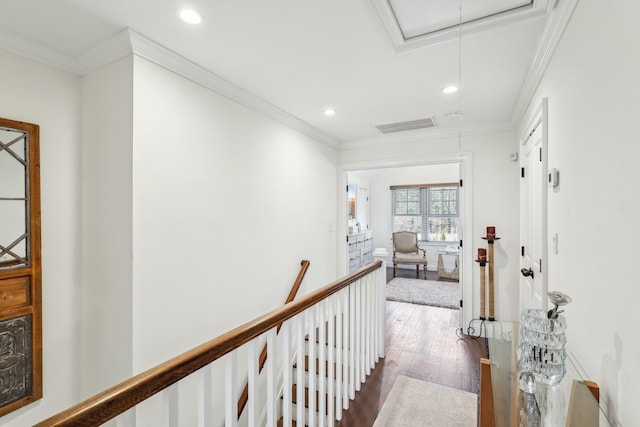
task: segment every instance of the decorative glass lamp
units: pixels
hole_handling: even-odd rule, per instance
[[[566,339],[565,333],[566,327],[566,319],[560,315],[563,311],[558,308],[571,302],[571,298],[560,292],[552,291],[547,293],[554,306],[551,310],[546,311],[538,309],[531,309],[523,310],[521,314],[520,341],[517,351],[521,368],[519,375],[519,385],[522,390],[529,393],[534,393],[536,380],[553,385],[558,384],[566,374],[565,361],[567,356],[565,351]]]

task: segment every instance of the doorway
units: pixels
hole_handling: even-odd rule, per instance
[[[470,182],[464,182],[464,176],[471,176],[471,159],[469,155],[460,158],[428,163],[387,166],[381,165],[368,165],[368,167],[347,167],[343,169],[344,188],[350,187],[353,195],[353,184],[368,188],[368,229],[371,234],[372,248],[385,248],[392,255],[392,242],[391,238],[393,230],[392,193],[389,187],[401,185],[439,183],[457,184],[464,183],[458,188],[459,205],[457,234],[453,241],[449,235],[439,240],[433,236],[421,236],[420,247],[426,249],[428,259],[427,280],[453,283],[457,284],[455,309],[459,309],[459,319],[460,325],[466,324],[466,319],[471,319],[472,298],[471,257],[470,250],[462,245],[465,228],[471,230],[470,215],[465,215],[465,211],[470,213],[471,203],[471,195]],[[342,228],[348,236],[349,230],[349,207],[355,204],[346,194],[341,201],[341,216],[347,219],[339,221],[339,229]],[[415,278],[415,266],[399,266],[397,277]],[[341,266],[344,272],[348,271],[349,261],[349,247],[343,243]],[[391,255],[387,259],[387,267],[393,267]],[[452,273],[455,269],[455,275],[447,277],[445,273]],[[463,305],[465,300],[469,301],[468,306]],[[423,281],[422,270],[419,275]],[[437,274],[439,265],[441,274]]]

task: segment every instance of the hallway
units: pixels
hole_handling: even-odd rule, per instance
[[[367,427],[372,425],[398,375],[402,375],[478,394],[480,357],[487,357],[484,339],[459,339],[457,333],[459,315],[457,310],[387,301],[386,337],[386,357],[380,361],[360,391],[356,393],[356,399],[350,402],[350,409],[343,412],[343,420],[336,426]],[[411,270],[405,270],[409,276],[416,273]],[[401,269],[398,275],[404,275]]]

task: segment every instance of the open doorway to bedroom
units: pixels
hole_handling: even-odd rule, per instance
[[[456,310],[460,326],[464,323],[460,304],[464,298],[463,285],[464,269],[461,260],[461,244],[464,225],[464,201],[461,183],[461,161],[455,162],[408,166],[351,170],[346,172],[347,188],[346,200],[347,214],[347,268],[350,273],[371,259],[370,252],[377,248],[385,248],[390,255],[387,260],[387,300]],[[395,232],[407,232],[415,234],[420,254],[426,258],[426,271],[419,265],[398,263],[394,269],[393,254],[393,236]],[[357,200],[366,194],[367,201]]]

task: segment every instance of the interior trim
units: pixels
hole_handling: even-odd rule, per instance
[[[512,117],[512,122],[515,126],[522,121],[524,115],[557,47],[578,3],[578,0],[565,0],[567,1],[557,2],[557,6],[551,15],[546,25],[539,43],[536,53],[525,78],[517,99]]]
[[[0,48],[11,52],[66,71],[81,76],[132,54],[142,57],[162,67],[251,109],[286,126],[333,148],[338,148],[340,141],[227,80],[179,55],[165,47],[129,29],[125,29],[118,34],[77,57],[69,56],[43,46],[10,36],[0,31]]]
[[[257,96],[213,73],[149,39],[131,30],[127,30],[131,38],[131,44],[133,53],[205,87],[287,126],[314,139],[334,148],[338,148],[340,141],[288,113],[278,108]]]
[[[400,53],[457,39],[460,34],[459,26],[448,28],[431,33],[405,39],[388,0],[371,0],[374,8],[378,14],[396,52]],[[465,35],[476,33],[538,17],[543,17],[547,13],[548,5],[555,0],[536,0],[531,7],[521,7],[481,19],[462,24],[462,30]]]
[[[425,188],[451,187],[459,187],[459,182],[450,182],[448,183],[442,183],[420,184],[398,185],[391,185],[390,190],[404,189]]]
[[[379,144],[396,144],[430,141],[451,138],[456,138],[460,135],[463,136],[487,134],[496,133],[515,130],[515,127],[511,122],[488,125],[464,128],[460,132],[457,128],[443,129],[434,128],[383,135],[376,137],[341,143],[340,150],[356,149]]]

